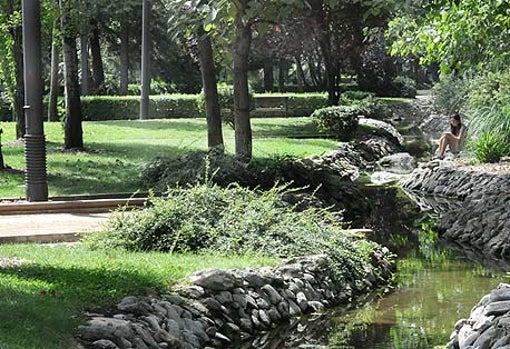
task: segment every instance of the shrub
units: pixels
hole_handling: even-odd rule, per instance
[[[329,205],[334,205],[335,209],[340,210],[346,209],[345,216],[349,219],[354,219],[357,214],[369,210],[369,206],[361,192],[348,178],[344,178],[345,174],[339,167],[313,166],[310,161],[302,161],[288,156],[254,159],[247,163],[237,160],[234,156],[213,151],[206,153],[201,150],[174,157],[160,157],[148,164],[142,172],[143,185],[161,192],[178,186],[195,185],[206,182],[214,183],[225,188],[234,183],[247,188],[263,190],[269,190],[274,187],[276,183],[288,183],[289,187],[299,190],[299,194],[306,196],[311,192],[315,192],[315,196]],[[312,205],[321,206],[317,199],[310,201]],[[293,201],[290,196],[288,201]]]
[[[284,95],[287,96],[287,116],[310,116],[315,110],[326,107],[328,103],[327,95],[323,93],[290,93]]]
[[[266,192],[257,192],[237,186],[226,188],[204,184],[185,189],[179,188],[168,191],[165,198],[151,198],[151,205],[135,211],[119,211],[110,217],[105,231],[95,235],[87,235],[84,240],[91,248],[122,248],[133,251],[204,252],[214,252],[224,254],[259,254],[286,258],[295,256],[324,253],[329,256],[333,275],[340,279],[359,273],[363,273],[363,266],[368,260],[368,246],[377,246],[367,242],[363,248],[358,247],[342,233],[343,225],[327,210],[310,208],[302,212],[297,212],[281,200],[285,187],[275,188]]]
[[[441,77],[440,82],[435,85],[432,90],[434,98],[434,106],[437,111],[447,114],[451,114],[462,109],[465,103],[469,89],[469,82],[467,78],[463,79],[459,78],[454,75],[445,75]]]
[[[340,97],[341,104],[351,104],[354,102],[352,101],[362,100],[369,97],[374,97],[376,93],[358,90],[350,90],[342,93]]]
[[[384,103],[379,100],[372,95],[368,95],[367,97],[360,99],[344,100],[345,105],[349,105],[354,107],[358,110],[358,114],[361,114],[367,118],[380,119],[378,120],[385,119],[391,117],[392,113],[391,109]]]
[[[472,143],[472,147],[474,151],[476,157],[479,161],[492,163],[499,162],[502,157],[509,154],[510,148],[507,140],[504,135],[493,131],[484,131],[477,140]]]
[[[510,105],[510,71],[503,71],[501,72],[490,72],[476,77],[471,80],[469,86],[469,91],[467,94],[467,104],[466,108],[470,114],[478,110],[496,105],[501,106]]]
[[[139,96],[84,96],[82,99],[82,105],[83,119],[89,121],[119,120],[134,119],[139,118],[140,100]],[[198,117],[197,102],[197,95],[192,95],[176,94],[174,95],[165,95],[151,96],[149,106],[149,118],[154,119],[192,117]]]
[[[328,132],[333,132],[340,140],[347,140],[350,138],[357,127],[358,123],[358,116],[360,113],[360,109],[354,106],[334,106],[316,110],[312,115],[313,122],[317,125],[318,128]]]
[[[224,122],[228,124],[234,129],[234,102],[235,104],[234,95],[234,90],[233,86],[225,83],[219,83],[217,87],[218,95],[218,100],[221,113],[221,117]],[[197,102],[197,107],[201,116],[205,118],[205,97],[203,91],[198,95]],[[254,109],[255,105],[253,97],[253,93],[251,89],[249,89],[250,111]]]
[[[397,96],[402,97],[411,98],[415,98],[417,93],[416,84],[416,83],[413,79],[406,76],[398,76],[393,79],[392,84],[397,93]]]

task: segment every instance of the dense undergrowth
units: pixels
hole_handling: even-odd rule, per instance
[[[266,191],[255,191],[235,185],[223,188],[213,184],[200,184],[192,187],[171,189],[163,198],[152,197],[149,207],[133,211],[120,210],[110,218],[107,227],[103,232],[85,237],[87,245],[92,248],[120,248],[132,251],[162,251],[171,252],[218,253],[222,255],[257,254],[282,258],[314,254],[328,254],[331,263],[330,267],[334,276],[340,280],[362,275],[364,266],[375,244],[365,241],[353,242],[343,229],[344,225],[332,211],[311,207],[298,211],[292,206],[281,199],[288,191],[288,187],[279,187]]]

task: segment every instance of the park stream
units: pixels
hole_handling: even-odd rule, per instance
[[[340,307],[319,315],[312,315],[292,320],[284,325],[260,336],[232,345],[229,349],[268,348],[310,348],[365,349],[430,349],[447,343],[457,320],[468,317],[475,300],[497,287],[500,282],[508,282],[510,277],[504,270],[503,261],[473,261],[463,249],[449,245],[437,238],[437,234],[432,228],[438,213],[420,210],[400,189],[392,187],[366,187],[365,191],[372,204],[372,212],[356,224],[373,229],[374,234],[368,237],[386,246],[398,256],[398,271],[393,289],[379,291],[360,300],[349,309]]]

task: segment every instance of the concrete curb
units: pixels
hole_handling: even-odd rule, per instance
[[[122,198],[120,199],[101,199],[85,200],[81,199],[68,201],[56,201],[34,202],[8,202],[0,204],[0,215],[4,215],[24,213],[37,213],[58,212],[81,211],[88,210],[86,211],[95,210],[96,212],[107,211],[110,209],[125,206],[131,207],[142,206],[147,202],[148,198]]]

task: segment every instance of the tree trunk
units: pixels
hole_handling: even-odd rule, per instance
[[[128,44],[129,37],[128,24],[123,20],[120,25],[120,68],[119,95],[128,95],[128,84],[129,50],[129,42]]]
[[[213,57],[213,51],[209,35],[202,30],[199,31],[198,43],[200,67],[205,99],[205,107],[207,123],[208,137],[208,148],[216,147],[224,149],[224,143],[222,133],[222,127],[217,88],[216,70]]]
[[[92,62],[94,93],[99,94],[103,94],[105,91],[105,78],[103,64],[101,54],[101,49],[100,45],[98,23],[96,19],[91,21],[92,30],[90,40],[90,46]]]
[[[233,59],[234,69],[234,109],[235,131],[235,147],[236,157],[244,161],[249,161],[252,157],[252,133],[250,121],[249,88],[248,90],[248,62],[251,39],[251,28],[249,24],[245,24],[243,18],[244,12],[244,8],[239,10],[235,20],[236,34],[234,45]]]
[[[26,124],[23,107],[24,105],[24,82],[23,78],[24,74],[23,63],[23,53],[22,30],[21,26],[16,26],[11,29],[11,33],[14,41],[13,46],[13,55],[15,71],[15,87],[13,105],[13,115],[16,122],[16,136],[19,140],[24,137]]]
[[[304,92],[306,86],[307,88],[308,86],[300,58],[299,55],[295,55],[295,60],[297,72],[296,71],[297,76],[298,86],[298,91],[300,92]]]
[[[89,66],[88,38],[88,32],[84,29],[80,36],[80,47],[81,69],[81,95],[89,95],[89,79],[90,75]]]
[[[1,127],[0,129],[0,170],[4,170],[6,167],[4,161],[2,150],[2,147],[1,138],[3,131]]]
[[[278,69],[279,73],[278,85],[279,87],[279,92],[285,92],[285,83],[287,72],[287,66],[286,62],[282,57],[279,61]]]
[[[76,35],[70,27],[69,9],[66,0],[60,0],[61,14],[61,31],[63,39],[64,64],[65,78],[65,105],[66,111],[65,134],[65,140],[64,149],[83,148],[82,117],[78,73],[78,61],[77,54]]]
[[[267,59],[264,63],[264,91],[269,92],[273,92],[274,86],[273,65],[273,63],[271,59]]]
[[[58,87],[59,53],[59,48],[57,31],[58,21],[55,21],[53,26],[52,39],[51,57],[50,78],[50,87],[48,109],[48,121],[58,121],[58,110],[57,106],[58,102]]]

